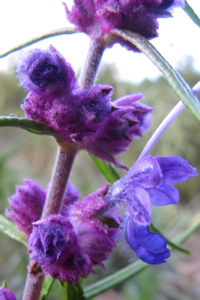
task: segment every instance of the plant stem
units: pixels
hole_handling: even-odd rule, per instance
[[[87,55],[85,63],[82,69],[81,74],[79,80],[79,84],[82,89],[87,89],[91,88],[94,84],[96,77],[96,76],[101,59],[103,53],[105,48],[104,44],[101,39],[91,39],[90,44],[89,50]]]
[[[66,149],[62,149],[60,146],[58,149],[57,157],[52,175],[50,185],[48,192],[47,197],[41,218],[43,219],[50,215],[51,214],[58,214],[60,211],[62,200],[71,169],[77,150],[71,147],[70,147]]]
[[[58,214],[60,211],[63,197],[73,162],[78,149],[76,146],[69,145],[62,147],[61,144],[58,150],[57,157],[52,175],[50,184],[41,219],[45,218],[51,214]],[[80,87],[83,89],[87,89],[92,87],[94,83],[101,58],[105,47],[101,39],[91,40],[90,46],[86,60],[80,76]],[[29,276],[27,278],[23,299],[24,300],[39,300],[43,282],[45,276],[41,275],[36,283],[31,280]]]
[[[43,219],[52,214],[58,214],[61,208],[63,196],[64,194],[71,169],[77,150],[76,148],[71,146],[66,148],[65,149],[61,145],[58,149],[56,162],[55,163],[47,196],[41,219]],[[28,275],[27,278],[23,299],[24,300],[39,300],[42,286],[44,278],[44,275],[40,275],[37,282],[32,281],[32,280]]]
[[[184,109],[187,106],[180,100],[178,103],[170,112],[162,122],[156,130],[150,139],[147,143],[140,155],[137,161],[145,157],[152,149],[169,126]],[[200,91],[200,82],[198,82],[192,89],[193,94],[195,95],[199,93]]]

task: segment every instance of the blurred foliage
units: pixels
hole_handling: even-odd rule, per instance
[[[56,144],[53,138],[45,136],[39,136],[29,133],[17,128],[0,128],[0,214],[8,206],[7,197],[14,193],[14,184],[22,185],[22,178],[31,178],[36,181],[44,188],[49,181],[56,151]],[[150,131],[146,133],[142,139],[134,140],[127,153],[120,156],[119,160],[129,167],[134,163],[148,140],[163,119],[179,100],[173,91],[168,85],[163,77],[159,77],[156,81],[145,80],[139,84],[135,85],[130,82],[122,82],[118,77],[116,68],[111,65],[103,65],[97,83],[113,85],[114,89],[113,100],[127,94],[142,92],[145,96],[143,102],[151,106],[155,107]],[[168,275],[178,276],[173,273],[174,266],[169,259],[168,265],[152,267],[115,289],[95,298],[98,299],[133,300],[147,300],[184,299],[184,293],[174,294],[166,286]],[[188,160],[190,164],[200,169],[199,150],[200,138],[199,123],[193,116],[189,110],[185,110],[169,128],[152,151],[152,155],[179,155]],[[180,230],[190,222],[194,214],[198,209],[197,203],[200,193],[198,176],[188,182],[178,185],[183,206],[156,208],[152,215],[156,226],[162,227],[169,237],[174,235],[174,226]],[[1,240],[0,259],[0,281],[7,280],[9,287],[20,299],[25,279],[28,257],[26,248],[18,243],[9,239],[0,233]],[[105,178],[100,173],[86,152],[81,151],[76,158],[71,177],[71,182],[77,185],[83,196],[97,189],[105,182]],[[18,81],[13,74],[0,74],[0,115],[8,115],[12,113],[23,117],[23,111],[19,108],[26,93],[22,88],[18,86]],[[87,285],[114,272],[127,264],[127,257],[121,257],[122,251],[117,247],[110,258],[105,264],[108,272],[96,268],[97,275],[90,275],[88,279],[82,281]],[[192,87],[200,78],[200,74],[196,73],[188,62],[179,72]],[[53,286],[49,300],[61,299],[62,292],[57,283]],[[118,171],[122,176],[125,171]],[[173,288],[177,291],[175,283]],[[198,298],[192,296],[192,300]]]

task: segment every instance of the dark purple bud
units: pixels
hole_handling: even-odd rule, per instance
[[[42,188],[35,182],[31,180],[23,179],[24,186],[16,186],[16,193],[9,198],[8,200],[10,204],[10,208],[6,209],[5,215],[10,218],[17,226],[21,231],[25,232],[28,237],[32,230],[32,222],[36,222],[40,218],[45,200],[46,194]]]
[[[94,24],[95,20],[95,10],[94,1],[92,0],[77,0],[79,1],[74,0],[74,4],[72,7],[71,13],[69,10],[66,4],[64,3],[63,3],[65,8],[66,16],[67,17],[68,21],[75,25],[78,30],[81,31],[88,33],[90,32]]]
[[[9,290],[3,287],[0,287],[0,300],[17,300],[14,294]]]
[[[157,19],[162,17],[166,18],[171,16],[172,11],[174,7],[180,6],[184,6],[185,0],[143,0],[135,1],[129,0],[125,1],[119,0],[94,0],[96,9],[96,17],[100,26],[102,32],[109,33],[111,29],[118,28],[128,30],[133,32],[138,33],[148,39],[152,39],[158,35],[158,27],[159,27]],[[136,47],[120,38],[116,38],[110,45],[111,46],[115,43],[120,43],[122,46],[126,46],[129,50],[139,51]]]
[[[81,277],[87,277],[90,272],[92,268],[92,264],[88,257],[84,254],[78,243],[77,238],[72,225],[69,221],[60,215],[52,215],[45,219],[37,222],[33,224],[33,230],[29,240],[29,251],[31,258],[31,262],[35,261],[41,268],[44,273],[51,277],[55,279],[60,279],[63,281],[67,281],[71,284],[77,283]]]
[[[29,90],[31,90],[40,95],[44,97],[46,95],[56,95],[64,93],[71,93],[72,90],[77,87],[77,83],[75,75],[73,70],[70,64],[66,62],[63,56],[51,45],[48,50],[43,50],[35,49],[29,52],[26,57],[22,58],[18,66],[17,70],[21,85],[22,85]]]
[[[75,25],[78,30],[86,33],[93,37],[98,35],[102,37],[110,33],[111,30],[117,28],[128,30],[140,34],[146,38],[151,39],[158,36],[158,29],[159,25],[157,19],[162,18],[171,17],[173,9],[176,7],[180,7],[184,6],[185,2],[184,0],[140,0],[136,1],[130,0],[88,0],[81,0],[77,1],[75,0],[70,13],[65,3],[66,16],[68,20]],[[120,38],[113,38],[112,42],[109,44],[110,48],[113,44],[118,43],[126,47],[130,50],[139,51],[136,47]]]
[[[133,95],[129,95],[112,102],[111,113],[109,117],[102,124],[95,133],[95,134],[85,139],[86,141],[85,146],[88,151],[104,160],[105,160],[123,168],[123,166],[116,161],[114,157],[127,150],[134,137],[141,137],[144,132],[149,128],[152,110],[152,108],[136,101],[140,99],[144,96],[141,94],[135,94]]]
[[[44,190],[35,182],[31,180],[23,179],[24,186],[16,186],[16,193],[9,198],[8,199],[11,207],[6,209],[5,214],[8,217],[14,222],[21,231],[25,232],[28,237],[32,233],[32,223],[39,220],[43,209],[48,189],[48,187]],[[79,196],[79,192],[77,188],[69,182],[68,182],[63,203],[63,212],[67,206],[78,200]]]

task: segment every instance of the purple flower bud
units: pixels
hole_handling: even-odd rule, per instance
[[[32,222],[39,220],[41,215],[46,196],[46,194],[40,186],[35,182],[31,180],[23,179],[24,186],[16,186],[16,193],[9,198],[8,200],[10,204],[10,208],[6,209],[5,215],[10,218],[17,226],[21,231],[25,232],[28,237],[32,230]]]
[[[184,0],[140,0],[136,1],[130,0],[93,0],[88,1],[85,0],[75,1],[70,13],[65,3],[66,16],[68,20],[75,25],[78,30],[86,33],[92,36],[96,36],[98,31],[101,36],[108,34],[112,29],[117,28],[129,30],[140,34],[148,39],[152,39],[158,35],[157,31],[159,26],[157,19],[162,18],[171,17],[171,15],[173,8],[184,6],[185,2]],[[131,50],[138,51],[136,47],[120,38],[115,38],[109,46],[111,46],[115,43],[119,43]]]
[[[11,207],[6,209],[5,214],[8,217],[14,222],[21,231],[25,232],[28,238],[32,231],[32,223],[39,220],[43,209],[48,188],[44,191],[37,183],[31,180],[23,179],[24,186],[16,186],[16,193],[9,198],[8,199]],[[78,200],[79,196],[79,192],[75,186],[68,182],[64,200],[64,207]]]
[[[60,54],[52,47],[47,51],[42,51],[38,50],[34,51],[23,61],[18,69],[21,74],[23,84],[32,90],[27,96],[22,107],[26,117],[43,123],[48,126],[52,127],[62,140],[66,142],[78,144],[78,149],[85,149],[104,160],[113,163],[119,167],[124,167],[115,160],[114,156],[126,151],[131,142],[134,137],[141,137],[143,132],[147,130],[150,124],[152,108],[145,105],[137,101],[144,96],[141,94],[129,95],[112,102],[111,97],[113,93],[113,88],[106,85],[99,85],[95,86],[90,89],[82,89],[78,88],[74,89],[75,83],[74,74],[68,64]],[[50,94],[50,91],[56,91],[58,85],[48,80],[49,86],[48,90],[38,89],[33,83],[27,75],[27,70],[30,63],[33,69],[36,69],[36,75],[40,69],[40,61],[52,60],[51,66],[59,61],[61,70],[68,70],[67,76],[71,77],[71,85],[62,86],[62,79],[59,88],[59,93]],[[51,73],[45,71],[47,69],[45,66],[44,72],[40,74],[44,79],[51,77]],[[55,73],[52,78],[57,78]],[[70,94],[68,87],[72,89]],[[58,73],[58,83],[60,81]]]
[[[71,93],[72,90],[77,87],[77,83],[75,75],[73,70],[69,63],[67,63],[63,56],[51,45],[48,50],[43,50],[35,49],[29,52],[20,62],[17,69],[18,75],[20,79],[20,84],[29,90],[33,91],[37,94],[44,97],[46,95],[50,96],[51,95],[55,96],[61,93]]]
[[[77,283],[81,277],[87,277],[90,272],[92,268],[92,264],[88,257],[83,253],[78,243],[77,238],[72,225],[69,221],[60,215],[52,215],[45,219],[46,220],[41,220],[33,224],[33,230],[29,240],[29,252],[31,256],[31,260],[36,262],[41,268],[44,273],[51,277],[55,279],[59,279],[70,282],[72,284]]]
[[[107,193],[110,184],[106,184],[94,193],[89,195],[80,201],[76,201],[71,204],[64,205],[61,212],[62,215],[53,215],[48,217],[33,224],[33,230],[29,240],[29,252],[31,256],[31,262],[29,266],[30,273],[33,277],[34,275],[32,268],[36,264],[42,272],[53,278],[58,278],[64,281],[68,281],[72,284],[77,283],[81,277],[86,278],[92,271],[92,267],[97,264],[102,265],[102,261],[106,260],[115,245],[112,237],[116,230],[111,230],[96,218],[96,214],[107,205],[103,200],[103,196]]]
[[[9,290],[3,287],[0,287],[0,300],[17,300],[14,294]]]
[[[95,134],[85,139],[85,148],[93,154],[99,157],[120,167],[124,168],[120,163],[116,161],[114,157],[127,150],[128,147],[134,138],[142,137],[142,135],[149,127],[151,119],[152,108],[141,103],[137,101],[144,96],[141,94],[132,94],[134,95],[129,95],[112,102],[111,103],[111,112],[110,117],[106,119],[95,133]]]
[[[94,1],[92,0],[83,0],[79,1],[74,1],[74,5],[72,8],[71,13],[69,10],[67,6],[67,4],[63,3],[65,8],[66,16],[69,22],[70,22],[75,25],[79,31],[82,31],[88,33],[92,30],[93,30],[93,26],[95,21],[95,8]]]
[[[109,191],[103,199],[109,204],[109,208],[120,204],[126,206],[126,214],[124,228],[127,241],[130,246],[136,253],[140,259],[148,263],[153,264],[163,263],[170,254],[166,247],[166,243],[163,237],[158,234],[150,232],[147,226],[151,224],[151,206],[162,206],[172,204],[177,204],[179,199],[179,194],[176,188],[170,185],[187,180],[192,177],[197,175],[196,171],[187,161],[180,157],[173,156],[165,157],[155,157],[148,155],[134,164],[127,174],[121,179],[114,183],[110,192]]]

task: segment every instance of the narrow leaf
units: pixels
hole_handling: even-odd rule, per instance
[[[28,46],[38,42],[45,39],[56,36],[66,34],[71,34],[79,32],[74,28],[68,28],[66,27],[61,29],[55,30],[50,32],[35,38],[27,42],[17,46],[0,55],[0,58],[2,58],[16,51],[24,48]]]
[[[41,296],[40,300],[46,300],[55,280],[50,278],[46,276],[45,277],[44,282],[41,294]]]
[[[200,103],[198,99],[192,92],[189,86],[178,72],[171,67],[170,65],[147,39],[136,33],[131,32],[126,30],[115,29],[110,32],[116,35],[121,37],[125,40],[133,44],[151,60],[163,74],[168,82],[171,86],[180,99],[187,105],[199,121],[200,119]]]
[[[176,244],[171,241],[158,229],[151,223],[150,227],[149,225],[151,231],[154,232],[156,232],[160,234],[164,237],[167,242],[168,246],[169,246],[173,249],[177,250],[181,252],[183,252],[187,254],[191,254],[192,253],[188,250]]]
[[[147,267],[152,265],[150,265],[145,263],[139,260],[138,260],[124,268],[105,278],[101,280],[96,283],[89,286],[84,289],[85,295],[87,299],[93,298],[94,297],[119,284],[128,279],[134,276]],[[182,243],[193,233],[200,227],[200,223],[193,225],[187,229],[182,233],[173,239],[173,244],[179,245]],[[170,246],[169,248],[172,250],[175,249]]]
[[[56,139],[60,139],[59,138],[57,134],[52,128],[45,125],[37,121],[24,118],[12,117],[1,116],[0,119],[0,126],[18,127],[26,130],[33,133],[44,135],[42,134],[54,136]]]
[[[184,5],[183,9],[186,13],[196,25],[200,27],[200,19],[193,9],[188,3],[189,2],[185,1],[185,7]]]
[[[26,235],[22,232],[8,219],[2,215],[0,215],[0,231],[4,232],[7,235],[13,239],[14,239],[26,245],[27,247],[27,239]]]
[[[92,160],[100,171],[104,176],[109,183],[113,184],[116,180],[120,179],[120,177],[116,170],[109,164],[96,157],[91,154],[89,155]]]
[[[60,281],[60,285],[62,286],[63,290],[63,300],[86,300],[84,293],[82,288],[78,283],[72,286],[67,282],[64,282]]]

